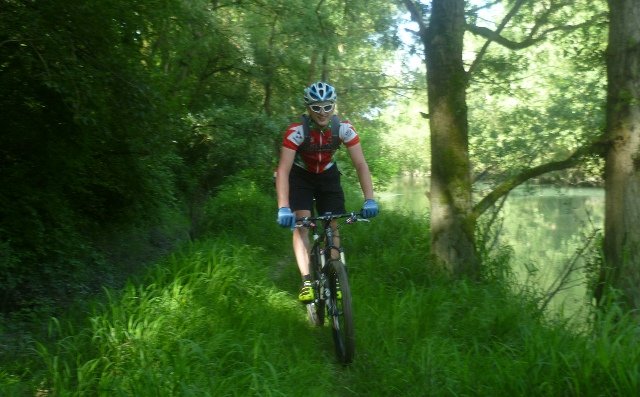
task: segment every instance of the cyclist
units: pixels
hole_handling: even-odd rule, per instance
[[[333,157],[336,149],[341,143],[346,146],[352,162],[356,170],[365,200],[362,209],[362,215],[366,218],[377,216],[378,206],[375,200],[371,175],[360,142],[360,138],[351,124],[347,121],[339,122],[339,142],[332,142],[332,122],[336,122],[338,118],[333,118],[337,97],[334,87],[325,82],[319,81],[305,88],[304,97],[309,123],[309,138],[305,140],[304,127],[302,122],[293,123],[287,129],[283,139],[276,175],[276,185],[278,205],[277,223],[283,227],[293,227],[297,217],[311,216],[314,197],[318,214],[346,212],[344,194],[340,180],[340,173]],[[308,228],[295,228],[293,232],[293,249],[303,283],[299,296],[300,302],[307,303],[315,298],[311,282],[308,253],[310,246]],[[335,244],[339,246],[339,236],[335,220],[332,224],[336,237]]]

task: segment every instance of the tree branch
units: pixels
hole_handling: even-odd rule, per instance
[[[418,33],[423,41],[424,42],[426,41],[427,33],[428,29],[424,21],[422,13],[418,6],[414,1],[408,0],[403,0],[404,5],[410,13],[412,20],[417,23],[419,27],[419,31]]]
[[[473,25],[467,25],[466,29],[470,32],[479,36],[483,37],[492,42],[495,42],[507,48],[514,50],[519,50],[531,46],[542,39],[542,37],[536,38],[529,38],[520,42],[513,41],[502,36],[497,32],[485,27],[481,27]]]
[[[573,255],[566,267],[562,269],[562,273],[555,279],[547,291],[539,307],[540,313],[544,312],[552,300],[558,293],[571,287],[570,282],[576,283],[576,280],[571,280],[571,276],[573,276],[575,271],[584,266],[579,264],[579,261],[593,243],[601,230],[595,229],[591,233],[586,239],[586,241]]]
[[[326,29],[324,25],[321,13],[321,8],[324,2],[324,0],[320,0],[317,5],[315,9],[315,13],[318,20],[318,23],[320,27],[320,29],[323,35],[326,36]]]
[[[467,31],[480,36],[497,43],[507,48],[514,50],[520,50],[531,46],[545,39],[551,33],[559,31],[569,33],[582,27],[587,26],[606,14],[602,13],[596,15],[591,19],[582,23],[571,25],[564,25],[552,27],[543,31],[535,37],[531,36],[520,42],[514,41],[501,36],[500,32],[494,31],[490,29],[473,25],[467,25],[466,27]],[[531,30],[537,32],[546,18],[542,18],[537,21],[535,26]]]
[[[475,205],[472,211],[471,216],[476,219],[497,202],[502,196],[506,195],[512,190],[529,179],[554,171],[570,168],[578,164],[585,156],[592,155],[602,155],[608,143],[600,139],[579,148],[566,159],[560,161],[552,162],[528,169],[519,174],[507,179],[500,184],[491,192]]]
[[[493,1],[476,6],[469,9],[469,13],[474,14],[481,10],[485,9],[489,9],[491,8],[500,2],[500,0],[493,0]]]
[[[14,39],[8,39],[1,42],[0,43],[0,47],[1,47],[8,43],[18,43],[22,40]]]
[[[499,36],[502,31],[508,23],[524,4],[527,0],[518,0],[500,23],[495,32]],[[467,72],[467,81],[470,81],[470,77],[477,67],[484,56],[489,46],[493,40],[490,37],[484,44],[478,54],[469,68]]]

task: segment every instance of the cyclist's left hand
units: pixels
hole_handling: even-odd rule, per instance
[[[379,212],[378,205],[375,200],[371,199],[367,199],[364,203],[361,212],[363,218],[370,218],[375,217],[378,213]]]

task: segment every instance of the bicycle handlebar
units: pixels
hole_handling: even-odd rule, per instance
[[[327,213],[323,215],[317,216],[310,216],[306,217],[296,218],[296,223],[295,227],[307,227],[314,226],[314,221],[322,221],[326,223],[330,222],[332,220],[342,218],[347,218],[346,223],[349,224],[357,222],[370,222],[370,220],[363,217],[361,212],[351,212],[338,214]]]

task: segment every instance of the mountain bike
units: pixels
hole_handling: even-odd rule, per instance
[[[348,364],[353,361],[355,350],[355,342],[353,316],[352,299],[345,262],[345,255],[343,247],[337,247],[334,242],[334,231],[330,225],[333,220],[345,218],[348,225],[360,221],[370,221],[361,217],[359,213],[352,212],[341,214],[328,214],[312,217],[305,217],[296,219],[296,227],[308,227],[313,235],[313,244],[310,251],[310,273],[316,299],[306,305],[310,323],[319,326],[324,326],[325,315],[332,327],[332,333],[337,356],[339,361],[344,364]]]

